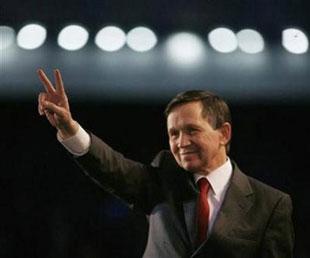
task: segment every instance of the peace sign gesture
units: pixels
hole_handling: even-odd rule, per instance
[[[39,78],[40,79],[46,91],[40,93],[38,99],[38,111],[41,116],[45,115],[51,125],[55,127],[58,131],[63,139],[65,139],[74,135],[75,135],[78,129],[78,125],[76,121],[74,121],[71,115],[68,99],[65,91],[60,71],[58,69],[54,70],[55,88],[48,78],[42,69],[37,70]]]

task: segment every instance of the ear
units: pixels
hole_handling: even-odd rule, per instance
[[[232,134],[231,124],[227,122],[224,122],[226,123],[222,123],[224,124],[219,128],[218,129],[220,133],[220,142],[221,144],[226,146],[230,141],[231,139],[231,132]]]

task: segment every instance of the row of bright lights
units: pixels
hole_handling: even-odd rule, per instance
[[[148,51],[155,47],[158,41],[156,35],[151,29],[144,27],[137,27],[131,30],[127,34],[121,29],[114,26],[108,26],[101,29],[96,35],[94,40],[96,45],[102,50],[111,52],[119,50],[126,44],[135,51],[140,52]],[[211,31],[208,35],[208,41],[212,48],[221,53],[229,53],[234,51],[238,48],[247,53],[254,54],[263,51],[265,44],[262,35],[256,31],[251,29],[245,29],[235,33],[231,30],[227,28],[218,28]],[[182,52],[189,56],[201,54],[203,47],[203,41],[199,36],[192,33],[183,32],[172,35],[167,42],[167,46],[170,52]],[[87,44],[89,37],[88,31],[84,28],[78,25],[69,25],[62,29],[58,35],[58,42],[59,46],[67,50],[73,51],[81,49]],[[24,49],[35,49],[43,45],[47,37],[47,32],[45,28],[37,24],[29,24],[20,29],[17,35],[17,45]],[[306,34],[300,30],[295,28],[289,28],[282,31],[282,45],[288,51],[295,54],[301,54],[307,52],[309,46],[309,42]],[[5,26],[0,26],[0,49],[6,49],[15,43],[15,31],[11,27]]]
[[[126,43],[129,47],[138,52],[144,52],[153,48],[157,43],[157,38],[153,31],[145,27],[138,27],[131,30],[126,35],[124,31],[117,27],[113,26],[107,26],[100,30],[95,37],[95,44],[103,50],[111,52],[121,49]],[[81,26],[77,25],[69,25],[62,29],[59,34],[57,41],[59,46],[67,50],[72,51],[78,50],[84,47],[87,43],[89,38],[89,34],[87,30]],[[24,49],[30,50],[38,48],[43,45],[47,37],[47,32],[45,28],[38,24],[29,24],[20,29],[20,30],[17,34],[17,45]],[[15,32],[11,27],[5,26],[0,26],[0,49],[5,49],[13,45],[15,38]]]

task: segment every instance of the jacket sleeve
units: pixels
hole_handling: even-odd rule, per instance
[[[158,193],[159,193],[160,181],[158,177],[157,168],[150,166],[128,159],[118,152],[114,150],[108,145],[100,139],[91,133],[91,145],[88,153],[80,157],[76,157],[75,159],[77,163],[82,169],[86,175],[90,177],[94,182],[106,191],[124,200],[130,205],[138,206],[141,209],[148,213],[151,208],[152,208],[159,198]]]
[[[292,202],[290,197],[285,193],[279,200],[274,208],[273,212],[271,216],[265,232],[262,247],[262,258],[293,258],[294,240],[294,232],[292,220]]]

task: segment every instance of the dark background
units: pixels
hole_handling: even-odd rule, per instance
[[[56,258],[140,257],[143,251],[147,234],[147,222],[143,214],[128,209],[125,204],[101,190],[82,173],[56,139],[54,130],[45,119],[37,115],[36,97],[41,87],[34,71],[42,65],[50,75],[53,68],[58,67],[63,71],[75,119],[128,157],[148,163],[161,148],[168,148],[165,123],[162,113],[167,102],[177,91],[194,88],[209,89],[224,96],[230,104],[233,116],[233,136],[231,156],[245,173],[290,194],[294,205],[294,221],[296,233],[296,258],[310,258],[309,238],[310,230],[309,175],[309,129],[308,120],[310,107],[309,66],[309,52],[300,56],[289,54],[280,49],[281,39],[281,30],[289,26],[302,27],[307,34],[310,30],[307,0],[197,1],[66,1],[23,1],[12,0],[0,3],[0,24],[11,26],[17,31],[24,25],[35,20],[48,27],[48,42],[36,51],[17,50],[15,58],[11,63],[6,52],[0,52],[0,117],[1,121],[0,146],[0,257],[47,257]],[[72,22],[84,24],[92,36],[104,25],[117,24],[126,30],[138,25],[144,24],[154,29],[161,40],[172,32],[186,30],[204,34],[216,27],[226,25],[236,31],[246,27],[254,28],[262,33],[267,43],[267,50],[270,60],[261,69],[241,62],[240,53],[224,55],[211,52],[211,66],[203,67],[197,72],[173,71],[160,63],[161,55],[157,56],[160,68],[144,65],[131,67],[131,60],[140,59],[126,49],[114,54],[99,53],[90,46],[76,53],[64,54],[55,44],[57,34],[63,26]],[[105,65],[95,61],[96,55],[106,61]],[[243,63],[241,67],[234,64],[234,60]],[[158,49],[151,53],[159,53]]]

